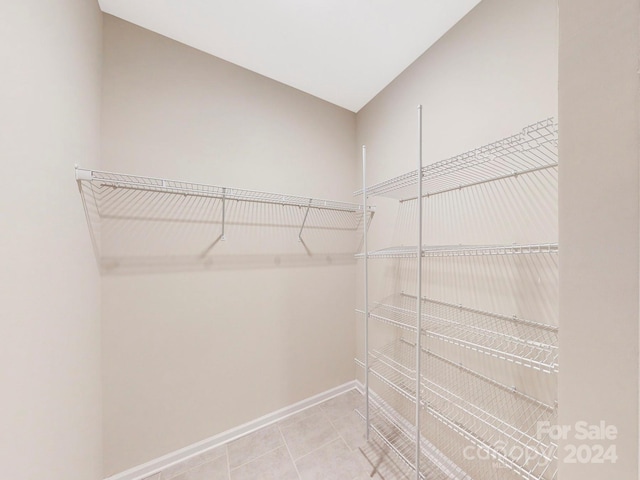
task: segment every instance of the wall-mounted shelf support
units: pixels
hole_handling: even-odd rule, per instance
[[[302,236],[303,230],[307,220],[311,206],[312,200],[313,199],[309,199],[309,204],[306,209],[303,221],[298,234],[298,240],[299,242],[303,242]]]
[[[227,240],[226,239],[225,230],[226,208],[226,188],[223,187],[222,190],[223,191],[222,198],[222,219],[221,234],[220,239],[223,241]]]

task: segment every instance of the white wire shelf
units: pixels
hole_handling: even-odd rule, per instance
[[[429,196],[507,178],[527,174],[546,169],[558,167],[558,150],[557,146],[558,132],[557,124],[552,117],[526,127],[517,134],[422,168],[423,197]],[[420,178],[419,172],[415,170],[367,188],[367,196],[386,196],[404,201],[417,199],[415,186]],[[363,191],[359,190],[353,196],[362,195]]]
[[[408,422],[389,407],[380,402],[372,401],[372,411],[370,415],[370,428],[384,445],[390,449],[403,463],[415,472],[416,459],[415,436],[415,427]],[[460,468],[454,465],[440,452],[436,450],[430,442],[421,440],[419,478],[426,480],[472,480]],[[364,419],[364,414],[356,409],[356,413]]]
[[[182,195],[200,196],[210,198],[262,203],[288,206],[309,207],[315,209],[333,210],[353,212],[362,211],[362,205],[344,202],[257,191],[178,181],[151,177],[147,177],[77,168],[76,173],[76,180],[93,182],[103,187],[151,191],[161,193],[170,193]],[[368,209],[374,210],[373,206]]]
[[[402,355],[403,351],[397,349],[398,343],[392,343],[379,350],[371,350],[370,355],[370,363],[369,367],[370,373],[387,386],[391,388],[415,405],[416,398],[415,391],[416,390],[415,369],[410,366],[415,364],[415,354],[413,360]]]
[[[547,434],[539,436],[537,430],[538,422],[549,422],[552,426],[556,420],[555,408],[431,352],[423,349],[421,381],[421,404],[425,412],[486,453],[527,480],[552,480],[556,478],[557,446]],[[406,376],[397,370],[411,372],[415,363],[415,345],[401,339],[391,343],[372,355],[370,370],[378,378],[385,375],[383,382],[407,398],[415,397],[415,384],[406,381]],[[389,369],[387,365],[380,370],[381,359],[387,364],[395,363],[399,368]]]
[[[377,303],[370,306],[369,311],[369,317],[383,323],[397,327],[408,331],[415,332],[416,330],[416,317],[415,308],[413,309],[391,303],[393,299],[389,298],[383,303]],[[365,312],[356,308],[356,312],[364,315]]]
[[[556,412],[555,408],[497,382],[433,353],[426,351],[422,358],[422,397],[426,412],[490,455],[503,465],[527,480],[551,480],[556,478],[557,458],[557,446],[547,434],[538,435],[538,422],[548,422],[552,425],[556,423]]]
[[[422,320],[422,331],[427,337],[482,353],[497,358],[547,373],[558,373],[558,327],[533,321],[429,299],[423,297]],[[402,293],[388,297],[384,302],[375,304],[370,307],[370,318],[410,331],[416,332],[415,296]]]
[[[350,254],[357,250],[357,237],[364,221],[370,221],[375,209],[352,203],[256,191],[148,177],[76,168],[76,177],[89,227],[91,238],[98,262],[103,270],[110,270],[112,266],[133,262],[146,265],[154,259],[176,259],[177,263],[198,264],[210,259],[209,254],[220,252],[221,248],[228,258],[231,253],[240,259],[256,252],[255,243],[249,243],[251,238],[261,241],[260,254],[300,253],[329,255]],[[236,234],[232,242],[219,242],[226,240],[230,231]],[[250,228],[261,228],[260,235]],[[270,236],[263,235],[266,226]]]
[[[533,243],[531,244],[491,245],[457,245],[435,246],[423,246],[422,251],[422,257],[444,257],[477,256],[518,255],[549,254],[558,254],[558,243]],[[397,246],[368,252],[368,258],[372,259],[379,258],[417,258],[417,247],[413,246]],[[364,258],[364,253],[357,253],[356,258]]]

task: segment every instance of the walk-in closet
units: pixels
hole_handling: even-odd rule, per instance
[[[0,480],[637,480],[640,476],[640,40],[639,0],[348,0],[172,0],[6,0],[0,8],[0,155],[2,167],[0,243],[4,251],[0,286]]]

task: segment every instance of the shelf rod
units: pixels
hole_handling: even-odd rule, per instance
[[[422,291],[422,207],[422,200],[418,201],[418,224],[417,249],[417,290],[419,294],[416,301],[416,369],[416,387],[415,414],[416,436],[415,445],[416,449],[415,460],[416,480],[420,480],[420,456],[421,450],[420,443],[421,437],[420,418],[421,404],[420,406],[421,392],[421,333],[422,303],[421,299]],[[422,198],[422,105],[418,105],[418,171],[419,177],[418,182],[418,199]]]
[[[366,433],[366,438],[368,442],[370,438],[370,428],[369,369],[369,306],[368,283],[368,237],[367,206],[366,173],[366,146],[362,145],[362,173],[363,195],[363,213],[364,217],[363,226],[363,240],[364,262],[364,278],[365,330],[365,395]]]

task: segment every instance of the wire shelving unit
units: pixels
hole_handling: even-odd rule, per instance
[[[86,169],[76,167],[75,176],[81,196],[96,258],[101,268],[113,262],[113,253],[104,247],[105,225],[112,227],[106,233],[123,245],[141,244],[141,261],[148,263],[160,258],[168,259],[179,254],[197,261],[205,261],[221,242],[227,240],[229,228],[248,225],[253,221],[256,225],[289,229],[291,236],[306,248],[305,237],[309,232],[346,232],[354,235],[362,229],[361,223],[370,221],[375,209],[354,203],[234,188]],[[127,261],[127,254],[122,254],[118,261]],[[259,222],[254,219],[262,214]],[[353,249],[358,248],[353,241]]]
[[[361,413],[366,423],[367,439],[371,431],[413,469],[416,480],[431,478],[433,465],[458,465],[454,468],[440,468],[444,478],[495,478],[495,462],[512,474],[527,480],[555,480],[557,476],[557,445],[549,437],[538,432],[538,422],[555,423],[558,404],[550,405],[447,357],[468,350],[503,361],[514,369],[527,368],[547,377],[558,373],[558,328],[551,324],[423,297],[423,259],[457,257],[559,255],[559,245],[554,242],[496,245],[423,245],[423,202],[418,200],[416,225],[417,243],[368,251],[367,232],[364,228],[363,252],[355,256],[364,260],[365,298],[364,310],[357,310],[365,320],[365,359],[355,361],[365,372],[366,411]],[[366,183],[366,150],[363,146],[363,188],[353,194],[363,196],[365,206],[370,196],[384,196],[407,202],[556,168],[558,164],[557,123],[551,118],[529,125],[514,135],[462,154],[427,166],[422,165],[422,110],[419,106],[418,169],[369,187]],[[373,303],[369,301],[369,261],[374,259],[414,259],[416,263],[415,295],[401,292]],[[371,320],[396,328],[399,335],[394,341],[380,348],[369,348]],[[494,463],[470,464],[460,453],[467,445],[485,453]],[[390,395],[394,391],[397,398],[387,401],[370,389],[370,377]],[[393,408],[399,401],[406,402],[407,409],[398,415]],[[425,346],[437,344],[448,346],[437,353]]]

